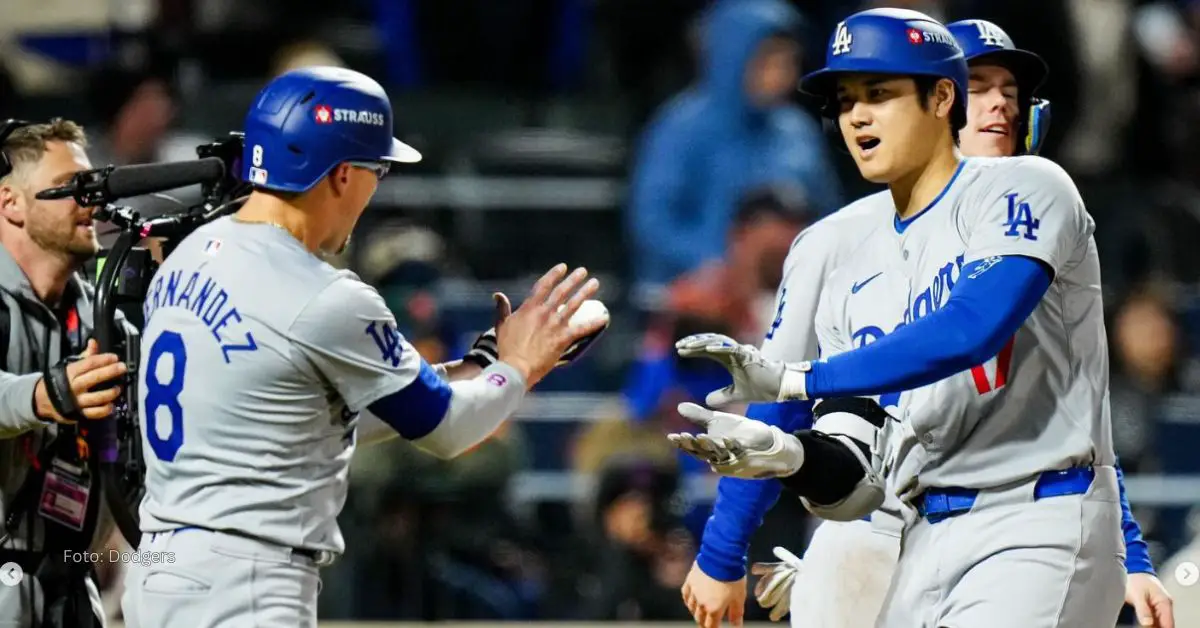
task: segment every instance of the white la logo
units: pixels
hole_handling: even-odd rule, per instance
[[[998,47],[1003,47],[1003,42],[1004,36],[995,26],[987,22],[980,21],[976,23],[979,32],[979,36],[985,46]]]
[[[844,21],[838,24],[836,28],[835,37],[833,42],[831,52],[833,56],[849,53],[853,40],[852,36],[848,29]]]

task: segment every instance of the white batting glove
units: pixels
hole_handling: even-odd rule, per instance
[[[719,334],[706,333],[687,336],[675,344],[679,356],[686,358],[700,357],[714,360],[723,366],[733,376],[734,384],[708,394],[705,401],[708,406],[719,407],[735,403],[756,402],[770,402],[807,399],[805,388],[805,373],[809,368],[809,363],[788,364],[763,358],[759,350],[752,345],[739,343],[730,337]]]
[[[764,562],[754,563],[751,568],[751,573],[760,577],[754,588],[754,595],[760,607],[769,611],[769,620],[779,621],[790,612],[791,591],[803,566],[803,561],[785,548],[776,545],[772,551],[781,562]]]
[[[668,434],[668,439],[684,452],[709,464],[713,471],[721,475],[745,479],[758,479],[784,477],[794,474],[804,463],[804,450],[799,440],[776,427],[735,414],[710,410],[693,403],[683,403],[678,406],[679,414],[706,431],[702,434],[676,433]]]

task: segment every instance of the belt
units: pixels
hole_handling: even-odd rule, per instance
[[[918,513],[930,522],[934,523],[969,512],[973,507],[980,490],[957,487],[936,487],[925,490],[915,501]],[[1040,500],[1044,498],[1083,494],[1088,491],[1095,476],[1095,469],[1091,467],[1079,467],[1070,469],[1047,471],[1039,475],[1034,488],[1034,501]]]
[[[190,525],[163,532],[152,533],[152,539],[159,535],[172,534],[189,530],[195,530],[226,534],[264,543],[279,545],[278,543],[257,537],[237,531],[225,530],[214,530],[198,526]],[[326,566],[332,563],[334,556],[330,551],[291,547],[292,554],[308,559],[318,566]]]

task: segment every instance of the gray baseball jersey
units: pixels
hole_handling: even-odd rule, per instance
[[[144,308],[146,324],[142,340],[139,386],[147,491],[141,507],[142,531],[153,532],[189,526],[238,532],[290,547],[341,552],[345,546],[336,519],[346,498],[348,464],[355,447],[357,415],[372,402],[408,386],[421,372],[421,358],[396,330],[394,319],[377,292],[348,271],[335,269],[311,254],[287,232],[271,225],[240,223],[226,217],[201,228],[184,241],[155,274]]]
[[[860,242],[861,233],[891,213],[891,209],[868,203],[853,203],[808,227],[794,240],[784,263],[782,279],[776,299],[776,310],[774,319],[767,331],[761,346],[761,354],[768,359],[787,362],[814,360],[819,356],[818,341],[814,324],[821,294],[831,272],[850,258]]]
[[[800,234],[793,244],[785,261],[783,277],[777,298],[777,314],[761,345],[761,352],[768,359],[794,363],[842,353],[852,346],[835,338],[822,341],[818,336],[816,324],[817,312],[830,277],[841,266],[857,256],[867,233],[888,221],[894,214],[893,205],[875,202],[869,197],[850,204],[813,225]],[[897,537],[902,527],[901,506],[893,492],[889,491],[884,503],[871,517],[875,530]],[[874,396],[890,412],[896,413],[898,400]]]
[[[1051,286],[1031,316],[999,354],[982,365],[901,395],[884,395],[880,405],[897,407],[902,424],[888,454],[890,479],[898,491],[910,497],[929,486],[995,487],[1030,477],[1042,471],[1082,465],[1114,465],[1108,402],[1108,364],[1094,226],[1071,179],[1058,165],[1039,157],[967,158],[942,194],[925,210],[902,223],[892,211],[861,234],[863,242],[854,255],[830,275],[817,316],[817,334],[823,350],[833,353],[861,347],[944,306],[964,264],[1014,254],[1040,260],[1055,272]],[[859,202],[893,209],[891,194],[882,191]]]

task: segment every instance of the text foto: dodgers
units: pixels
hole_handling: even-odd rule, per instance
[[[76,562],[97,563],[101,562],[146,565],[175,563],[175,553],[170,551],[130,552],[111,549],[105,552],[94,552],[64,551],[64,562]]]

